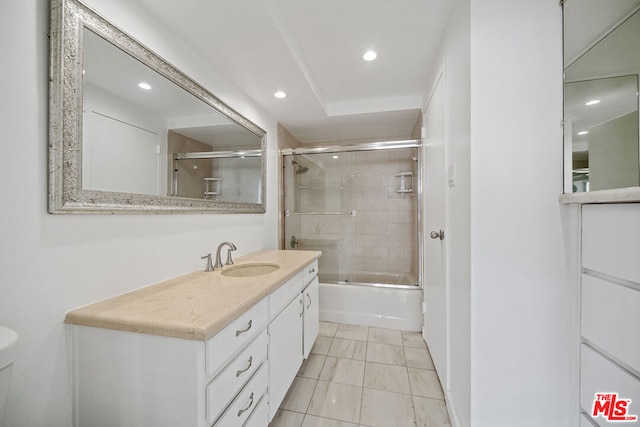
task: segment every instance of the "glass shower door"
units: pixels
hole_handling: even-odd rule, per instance
[[[284,155],[285,227],[285,249],[318,250],[324,252],[319,261],[319,281],[346,281],[352,267],[351,263],[355,212],[352,205],[352,180],[351,167],[353,152],[300,155]]]

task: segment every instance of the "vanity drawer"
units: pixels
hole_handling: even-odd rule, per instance
[[[267,322],[268,318],[268,300],[265,298],[239,317],[229,325],[206,342],[206,373],[208,376],[214,374],[220,370],[228,359],[235,354],[254,336],[263,329]]]
[[[318,260],[315,260],[315,261],[311,263],[304,268],[302,273],[303,275],[303,286],[308,284],[309,283],[317,276],[318,272]]]
[[[269,424],[268,413],[267,394],[265,394],[258,403],[255,409],[247,422],[243,427],[264,427]]]
[[[625,204],[584,205],[582,209],[582,264],[584,268],[596,271],[637,283],[640,283],[640,264],[637,257],[640,252],[640,203]]]
[[[214,421],[245,383],[257,370],[267,358],[268,335],[265,328],[238,356],[236,356],[225,368],[206,388],[207,410],[207,419],[210,424]]]
[[[580,404],[583,411],[590,413],[592,409],[596,393],[618,393],[619,398],[632,399],[631,414],[638,415],[640,406],[635,402],[640,402],[640,381],[636,378],[612,362],[589,347],[583,344],[581,347]],[[600,417],[597,423],[605,424]]]
[[[584,274],[582,278],[582,292],[581,335],[595,345],[615,358],[637,370],[640,371],[640,309],[640,291],[626,287]]]
[[[302,281],[303,273],[301,272],[295,276],[269,295],[269,315],[271,319],[275,318],[288,304],[288,303],[302,291]]]
[[[267,390],[268,378],[268,370],[264,363],[254,376],[232,403],[228,407],[227,409],[214,425],[217,427],[240,427],[245,423],[260,400],[265,394]]]

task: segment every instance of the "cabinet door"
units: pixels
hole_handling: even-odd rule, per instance
[[[281,403],[288,389],[292,383],[302,362],[302,326],[303,306],[302,295],[298,294],[277,317],[272,320],[268,327],[269,339],[269,396],[270,418],[271,420]]]
[[[304,328],[303,339],[303,354],[305,359],[307,358],[315,341],[319,331],[319,305],[318,301],[319,291],[318,279],[316,277],[305,289],[302,294],[304,303],[304,315],[303,324]]]

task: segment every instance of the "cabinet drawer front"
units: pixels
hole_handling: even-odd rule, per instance
[[[268,319],[268,300],[265,298],[253,307],[239,317],[224,329],[207,341],[206,346],[206,372],[208,376],[212,375],[220,370],[228,359],[235,354],[253,337],[264,328]]]
[[[228,364],[225,368],[206,388],[207,410],[207,419],[210,424],[214,421],[236,394],[267,358],[267,351],[268,337],[265,329],[237,356]]]
[[[317,276],[318,272],[318,260],[315,260],[315,261],[306,266],[303,270],[303,285],[306,285],[305,286],[309,283]]]
[[[617,359],[635,369],[640,371],[640,309],[640,291],[632,289],[586,275],[582,275],[582,311],[581,332],[582,336]]]
[[[591,413],[596,393],[618,393],[619,399],[633,399],[629,409],[630,414],[636,415],[640,415],[640,381],[598,353],[583,344],[581,347],[581,364],[580,405],[585,412]],[[603,418],[599,417],[597,420],[598,424],[603,425],[607,424]]]
[[[583,238],[582,251],[583,267],[634,282],[640,283],[640,264],[637,257],[640,252],[640,204],[612,204],[610,205],[584,205],[583,210],[582,227]]]
[[[265,394],[260,401],[247,422],[243,427],[264,427],[269,424],[268,413],[267,395]]]
[[[269,315],[271,319],[278,315],[287,305],[290,301],[300,293],[302,289],[302,271],[281,286],[271,294],[269,296]]]
[[[215,426],[224,427],[238,427],[243,426],[262,397],[267,392],[268,372],[264,363],[255,375],[236,398],[228,407],[222,416],[216,421]]]

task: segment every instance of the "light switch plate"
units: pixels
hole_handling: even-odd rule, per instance
[[[456,172],[455,168],[455,164],[451,164],[448,168],[448,183],[450,187],[451,187],[455,186]]]

